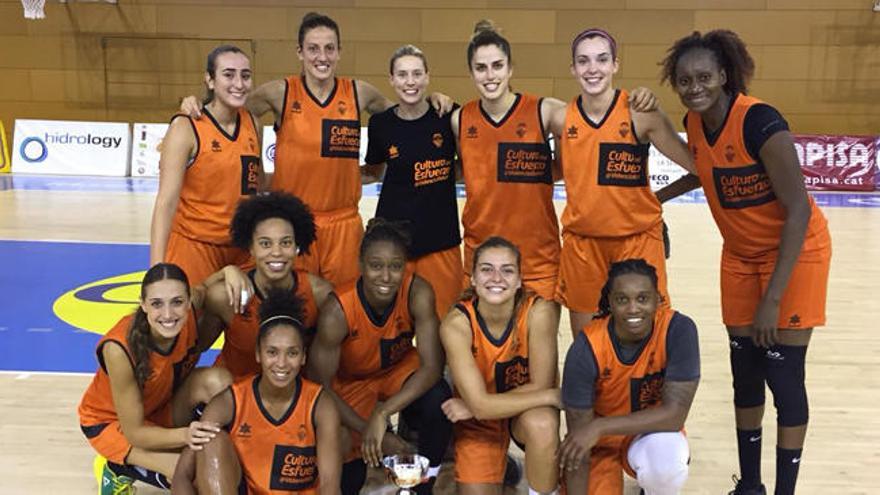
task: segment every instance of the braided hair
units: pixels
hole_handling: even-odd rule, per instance
[[[614,282],[618,276],[629,274],[637,274],[646,276],[650,279],[653,289],[657,292],[658,284],[657,270],[643,259],[639,258],[634,258],[613,263],[610,268],[608,274],[608,278],[601,291],[601,295],[598,304],[598,314],[595,318],[602,318],[611,314],[610,295]]]

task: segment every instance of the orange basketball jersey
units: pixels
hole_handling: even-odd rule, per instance
[[[506,116],[497,123],[493,122],[481,108],[479,100],[468,103],[460,111],[459,140],[467,197],[462,217],[465,245],[472,250],[489,237],[494,235],[503,236],[517,245],[522,254],[522,270],[524,278],[531,279],[556,276],[560,249],[558,225],[553,203],[552,158],[540,116],[540,98],[526,94],[517,94],[516,99]]]
[[[560,139],[560,144],[567,198],[566,206],[561,219],[564,231],[581,236],[600,237],[620,237],[642,233],[661,222],[662,207],[649,185],[648,162],[649,145],[638,142],[632,122],[626,91],[617,90],[610,108],[600,122],[595,123],[588,118],[580,105],[582,96],[575,97],[567,106],[564,129]]]
[[[348,328],[348,334],[342,343],[338,373],[338,377],[345,380],[360,379],[376,376],[385,372],[401,362],[410,353],[416,351],[413,345],[413,339],[415,335],[414,320],[410,313],[409,304],[410,290],[415,274],[406,273],[397,293],[396,299],[383,315],[374,314],[370,308],[363,293],[361,279],[346,284],[336,292],[340,304],[344,312]]]
[[[276,124],[277,135],[274,174],[272,180],[272,189],[285,191],[300,197],[314,212],[326,212],[348,208],[357,209],[361,194],[361,180],[359,168],[360,128],[360,117],[355,82],[349,79],[336,79],[334,88],[324,103],[319,102],[309,90],[302,76],[291,76],[286,79],[284,106],[280,122]]]
[[[219,125],[206,107],[203,118],[195,119],[178,115],[173,118],[188,118],[196,135],[197,145],[196,154],[186,170],[177,208],[172,223],[172,231],[194,240],[216,244],[229,244],[229,226],[238,202],[243,196],[256,194],[260,185],[262,169],[260,158],[260,142],[253,118],[247,110],[239,109],[234,133],[230,135]]]
[[[150,417],[170,401],[174,393],[187,377],[197,363],[199,356],[196,346],[197,335],[196,314],[191,310],[183,327],[170,350],[166,354],[152,348],[149,354],[151,374],[144,384],[142,392],[142,399],[145,419]],[[134,362],[128,341],[128,333],[135,315],[128,315],[120,320],[98,343],[96,350],[99,367],[79,406],[80,423],[84,425],[92,425],[119,420],[113,401],[110,381],[103,358],[102,351],[105,344],[114,342],[122,346],[132,363]]]
[[[688,142],[712,213],[724,240],[724,248],[738,256],[760,260],[774,259],[780,243],[782,226],[785,220],[785,212],[775,195],[770,179],[759,157],[752,157],[747,150],[743,135],[743,126],[746,115],[750,107],[764,102],[739,93],[732,102],[723,128],[714,143],[710,144],[705,135],[700,114],[690,111],[687,115],[687,128]],[[812,197],[808,196],[812,211],[802,250],[806,252],[830,248],[826,219]]]
[[[234,398],[234,417],[228,432],[240,460],[249,495],[278,494],[315,494],[319,484],[315,419],[315,405],[322,391],[320,385],[298,376],[296,394],[287,412],[277,420],[268,414],[263,405],[258,386],[259,376],[253,375],[236,382],[231,388]]]
[[[259,314],[262,298],[258,293],[248,303],[244,313],[234,315],[227,328],[224,335],[224,344],[215,364],[227,368],[236,379],[252,373],[257,373],[261,369],[255,358],[255,350],[259,331],[260,321]],[[314,329],[317,321],[318,310],[307,271],[295,270],[294,274],[296,286],[296,295],[304,301],[304,319],[303,323],[306,329]]]
[[[477,367],[485,379],[486,389],[489,393],[503,393],[521,386],[529,381],[529,338],[528,319],[531,308],[537,298],[537,295],[530,295],[521,303],[518,313],[512,317],[504,334],[498,339],[493,337],[476,308],[476,298],[458,303],[455,307],[468,316],[473,334],[472,351]]]

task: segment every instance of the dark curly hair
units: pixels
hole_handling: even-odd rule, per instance
[[[237,207],[230,226],[230,233],[233,245],[245,250],[249,249],[253,241],[253,234],[258,224],[266,219],[279,218],[286,221],[292,225],[294,232],[295,242],[301,254],[308,253],[310,247],[316,239],[316,230],[314,218],[308,206],[296,196],[280,191],[273,191],[259,194],[240,201]]]
[[[411,243],[410,235],[407,228],[408,222],[402,221],[394,221],[379,217],[375,217],[368,222],[360,247],[359,258],[362,261],[367,250],[372,244],[382,241],[386,241],[398,246],[403,250],[404,255],[408,257],[409,250]]]
[[[616,278],[622,275],[631,274],[637,274],[647,276],[650,280],[653,288],[656,292],[658,288],[658,278],[656,268],[641,258],[634,258],[613,263],[610,267],[607,280],[602,289],[600,299],[598,303],[599,312],[596,318],[602,318],[611,314],[611,310],[609,296]]]
[[[304,300],[288,289],[270,288],[260,306],[259,313],[260,325],[257,340],[257,349],[270,331],[280,326],[290,326],[296,330],[305,345],[306,339],[306,330],[304,326]]]
[[[739,93],[747,94],[748,84],[754,74],[755,68],[754,62],[741,38],[734,31],[719,29],[702,34],[698,31],[694,31],[691,35],[679,39],[667,50],[667,54],[661,63],[661,82],[668,82],[671,86],[675,87],[677,64],[681,57],[692,50],[699,49],[705,49],[712,53],[720,68],[725,71],[727,79],[724,87],[727,92],[732,95]]]

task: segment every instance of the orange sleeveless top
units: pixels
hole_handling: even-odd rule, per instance
[[[227,368],[232,374],[235,379],[261,371],[260,365],[256,362],[255,355],[256,344],[259,332],[260,321],[259,314],[262,298],[258,292],[247,304],[244,313],[234,315],[224,334],[224,344],[215,364]],[[312,334],[317,322],[318,310],[307,271],[294,270],[296,295],[304,300],[304,326]]]
[[[339,366],[337,376],[342,379],[359,379],[376,376],[389,371],[411,353],[417,352],[412,342],[415,335],[414,320],[410,313],[409,304],[410,289],[415,275],[411,273],[406,273],[397,294],[395,301],[386,309],[385,314],[377,315],[370,308],[363,293],[360,278],[344,285],[335,293],[344,312],[348,329],[348,334],[341,345]]]
[[[522,253],[522,272],[525,279],[543,278],[556,275],[560,249],[558,224],[553,204],[552,158],[540,117],[540,98],[526,94],[517,94],[515,101],[505,117],[498,123],[493,122],[483,111],[478,100],[466,104],[460,111],[459,142],[467,197],[462,216],[465,245],[472,250],[490,236],[501,235],[516,244]]]
[[[178,115],[173,120],[180,117],[188,118],[196,136],[197,146],[196,155],[185,171],[177,209],[172,221],[172,231],[189,238],[214,244],[230,244],[229,226],[239,200],[248,195],[256,194],[260,185],[262,169],[260,154],[260,142],[253,118],[247,110],[239,109],[235,130],[232,135],[227,134],[205,107],[203,119],[195,119]]]
[[[529,381],[529,336],[528,319],[531,308],[538,296],[531,294],[522,301],[518,313],[512,317],[503,335],[497,339],[492,335],[476,308],[476,298],[458,303],[455,307],[464,313],[469,319],[473,336],[472,351],[477,367],[484,378],[487,392],[492,393],[503,393],[521,386]]]
[[[357,209],[361,194],[361,180],[359,168],[360,128],[360,115],[355,83],[350,79],[336,79],[334,88],[324,103],[319,102],[306,86],[303,76],[291,76],[286,78],[286,86],[282,116],[277,128],[275,169],[272,181],[272,189],[286,191],[299,197],[315,212],[327,212],[340,209]]]
[[[690,110],[687,115],[687,128],[688,142],[713,216],[724,240],[724,249],[738,256],[762,261],[775,259],[780,244],[782,227],[785,221],[785,212],[775,195],[770,179],[759,157],[752,157],[747,150],[743,135],[743,124],[749,108],[763,101],[739,93],[731,103],[727,118],[715,143],[711,145],[705,136],[701,115]],[[830,248],[830,240],[825,217],[816,205],[812,197],[808,195],[811,208],[811,216],[802,249],[804,253],[823,251]]]
[[[173,345],[167,353],[163,353],[156,349],[152,349],[149,355],[151,374],[144,384],[142,394],[144,418],[148,418],[158,411],[172,399],[174,393],[184,381],[195,366],[199,358],[196,343],[198,335],[196,324],[197,316],[191,309],[188,317]],[[114,405],[110,381],[102,355],[103,346],[109,342],[114,342],[122,346],[133,365],[133,358],[128,341],[128,333],[134,318],[133,314],[124,317],[109,331],[102,337],[97,346],[96,351],[99,366],[79,405],[78,411],[82,425],[95,425],[119,420]]]
[[[638,142],[632,122],[626,91],[617,90],[610,108],[599,123],[592,122],[583,111],[580,104],[582,96],[575,97],[567,106],[564,129],[559,141],[567,196],[567,203],[561,219],[564,231],[581,236],[600,237],[617,237],[633,235],[646,231],[661,222],[662,207],[650,188],[648,168],[649,145]]]
[[[259,375],[249,375],[231,386],[234,399],[234,418],[228,429],[230,437],[241,463],[249,495],[276,494],[317,494],[319,484],[315,419],[315,405],[322,392],[320,385],[298,376],[296,394],[287,412],[276,421],[264,408],[258,387]]]

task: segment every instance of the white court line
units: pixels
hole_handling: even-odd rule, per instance
[[[39,333],[49,333],[54,331],[54,329],[52,328],[40,327],[31,327],[33,328],[28,328],[27,327],[26,332]]]
[[[0,375],[18,375],[17,379],[23,379],[28,378],[32,375],[41,376],[93,376],[95,373],[75,372],[56,372],[34,371],[12,370],[0,370]]]
[[[86,240],[64,239],[38,239],[16,238],[10,238],[2,237],[0,241],[36,242],[47,243],[63,243],[86,244],[94,244],[105,245],[109,244],[114,245],[127,245],[148,246],[149,243],[126,241],[104,241]]]

